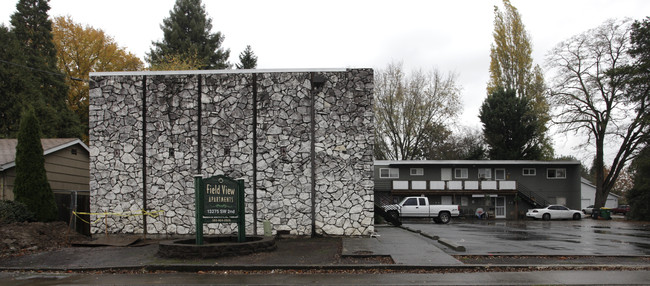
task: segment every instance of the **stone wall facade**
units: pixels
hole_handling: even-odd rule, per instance
[[[272,71],[259,70],[229,71],[91,73],[90,104],[91,213],[135,213],[144,209],[159,215],[149,216],[125,215],[96,216],[91,232],[136,233],[177,235],[193,234],[195,230],[193,176],[197,174],[207,177],[220,174],[245,180],[246,233],[262,233],[262,220],[270,220],[274,231],[285,231],[297,235],[365,235],[373,232],[373,161],[372,154],[374,138],[373,111],[373,74],[371,69],[344,69],[338,70]],[[205,224],[204,234],[229,234],[236,231],[236,224]]]

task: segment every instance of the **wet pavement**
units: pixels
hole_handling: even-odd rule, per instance
[[[430,235],[434,235],[454,242],[465,247],[465,252],[456,251],[448,247],[440,246],[446,253],[458,255],[567,255],[588,256],[592,255],[601,256],[643,256],[650,255],[650,224],[641,222],[631,222],[620,219],[612,220],[595,220],[587,218],[580,220],[564,220],[542,221],[525,220],[519,221],[457,219],[446,225],[433,224],[428,222],[406,222],[404,226]]]
[[[343,241],[342,255],[346,256],[363,255],[373,255],[390,256],[396,264],[404,265],[419,266],[444,266],[463,265],[463,263],[443,251],[438,247],[441,245],[434,240],[394,227],[386,227],[376,226],[377,235],[372,237],[346,238]]]
[[[0,273],[0,285],[28,285],[32,286],[55,285],[207,285],[361,285],[647,285],[650,280],[650,271],[542,271],[540,272],[499,272],[465,273],[430,273],[424,274],[402,273],[389,273],[385,274],[369,273],[327,273],[303,275],[293,273],[233,274],[224,273],[220,274],[199,274],[181,273],[159,274],[101,274],[97,275],[79,274]]]
[[[368,237],[322,238],[279,240],[278,251],[250,255],[206,260],[162,259],[156,256],[157,244],[134,247],[92,247],[68,248],[0,260],[0,285],[57,285],[61,284],[84,285],[128,284],[215,284],[302,285],[306,284],[327,285],[523,285],[539,284],[548,285],[648,285],[650,273],[646,260],[650,251],[650,225],[620,220],[598,221],[587,219],[579,221],[508,221],[490,220],[484,221],[458,219],[447,225],[436,224],[426,221],[409,221],[404,225],[413,231],[387,226],[377,226],[375,235]],[[596,264],[588,261],[588,265],[568,265],[576,262],[561,265],[513,264],[511,259],[504,268],[491,261],[477,263],[476,256],[491,257],[495,255],[529,255],[596,256]],[[608,258],[625,256],[635,257],[635,262],[628,265],[617,264],[615,259],[602,264]],[[467,250],[460,252],[446,246],[434,237],[462,246]],[[363,258],[373,256],[391,257],[391,262]]]

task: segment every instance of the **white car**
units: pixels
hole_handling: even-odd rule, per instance
[[[525,216],[536,219],[550,220],[551,219],[571,219],[578,220],[582,218],[582,212],[577,210],[572,210],[564,206],[558,205],[550,205],[544,208],[529,209]]]

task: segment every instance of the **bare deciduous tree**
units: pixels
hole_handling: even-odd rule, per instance
[[[384,70],[377,71],[375,75],[375,104],[376,132],[375,159],[405,160],[412,159],[426,159],[427,147],[435,142],[435,136],[448,136],[447,129],[447,124],[451,124],[461,108],[459,96],[460,90],[456,82],[456,76],[452,74],[445,75],[436,70],[429,72],[415,71],[408,75],[403,72],[401,64],[392,63]]]
[[[548,97],[554,109],[553,122],[561,127],[564,132],[582,133],[588,135],[588,141],[584,144],[594,146],[596,153],[594,164],[596,172],[596,191],[595,207],[603,207],[607,197],[627,163],[635,157],[640,148],[648,126],[648,121],[643,119],[644,102],[632,101],[625,87],[626,74],[612,72],[629,64],[631,59],[628,53],[629,48],[630,20],[621,21],[609,20],[600,26],[562,42],[552,50],[547,59],[547,63],[554,75],[552,86]],[[608,175],[603,170],[606,146],[615,150]]]

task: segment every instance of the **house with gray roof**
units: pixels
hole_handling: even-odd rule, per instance
[[[53,192],[89,191],[89,154],[88,147],[81,140],[74,138],[57,138],[55,139],[40,139],[44,152],[45,166],[47,177]],[[15,163],[17,139],[0,139],[0,199],[5,200],[14,200],[13,190],[16,173],[15,170]]]

